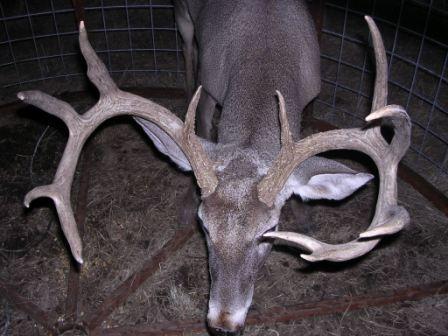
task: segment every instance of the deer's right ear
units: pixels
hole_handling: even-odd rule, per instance
[[[134,118],[137,123],[142,127],[144,131],[149,137],[159,151],[170,158],[177,165],[184,171],[191,171],[192,169],[190,164],[187,158],[178,145],[173,141],[171,137],[159,127],[155,124],[145,119],[139,118]]]
[[[158,150],[162,153],[170,158],[181,170],[186,171],[191,171],[192,169],[190,163],[185,155],[181,149],[173,139],[165,132],[158,126],[152,122],[142,118],[134,117],[135,121],[140,125],[146,134],[152,141]],[[201,143],[205,151],[210,157],[213,156],[213,152],[215,144],[201,138],[200,137]]]

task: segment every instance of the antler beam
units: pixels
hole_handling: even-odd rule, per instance
[[[358,257],[370,251],[378,243],[379,239],[364,240],[384,235],[392,234],[402,229],[409,221],[409,215],[403,207],[397,205],[397,166],[410,144],[411,122],[405,110],[398,105],[387,105],[387,59],[382,39],[379,31],[371,17],[365,17],[369,27],[373,41],[377,70],[372,108],[372,112],[366,117],[366,121],[370,123],[366,129],[344,129],[325,132],[312,135],[298,142],[294,143],[287,134],[282,135],[282,147],[279,155],[266,175],[258,186],[259,199],[270,207],[293,171],[298,165],[310,157],[331,150],[345,149],[361,151],[370,156],[378,167],[380,182],[379,194],[374,217],[367,231],[361,234],[357,240],[344,244],[333,245],[324,243],[310,237],[292,232],[269,232],[264,237],[278,238],[292,242],[310,251],[311,254],[300,254],[305,259],[311,261],[327,260],[332,261],[344,261]],[[394,129],[395,133],[390,145],[381,134],[381,125],[371,123],[380,119],[390,121]],[[289,133],[289,128],[286,117],[281,116],[285,113],[283,99],[278,91],[280,106],[280,120],[282,124],[282,133]]]
[[[143,118],[156,124],[176,142],[189,160],[203,194],[205,197],[213,192],[217,184],[217,180],[212,163],[205,153],[198,138],[194,133],[194,115],[200,97],[201,87],[197,90],[189,106],[185,124],[170,111],[150,100],[119,90],[90,44],[87,35],[83,22],[81,20],[79,28],[79,44],[88,67],[87,75],[100,92],[100,98],[96,105],[84,114],[80,116],[69,104],[39,91],[26,91],[17,93],[18,98],[47,112],[63,120],[69,131],[69,138],[52,184],[34,188],[25,197],[25,206],[29,208],[30,202],[40,197],[48,197],[54,201],[64,234],[69,244],[73,256],[78,263],[82,264],[82,244],[72,210],[70,196],[70,192],[75,171],[81,151],[86,140],[98,126],[106,120],[119,115],[131,115]]]

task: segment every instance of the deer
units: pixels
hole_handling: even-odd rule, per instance
[[[84,144],[97,127],[106,120],[121,115],[130,115],[138,122],[160,152],[166,155],[181,169],[193,173],[200,191],[200,203],[197,212],[208,249],[210,288],[207,322],[210,333],[217,335],[236,335],[242,333],[253,295],[256,276],[269,254],[274,242],[291,244],[301,251],[300,257],[310,262],[328,261],[341,262],[361,257],[373,249],[383,237],[401,231],[410,221],[408,211],[397,202],[397,166],[409,147],[411,125],[410,118],[402,106],[387,104],[388,71],[386,54],[379,29],[371,17],[365,17],[372,38],[376,67],[372,107],[364,127],[332,130],[300,138],[301,111],[318,95],[320,88],[319,49],[313,23],[304,2],[295,0],[267,1],[257,0],[218,1],[175,0],[176,19],[184,42],[188,90],[191,95],[184,122],[167,109],[151,100],[119,89],[90,44],[84,22],[79,23],[79,45],[87,66],[87,76],[100,93],[98,102],[81,116],[67,103],[40,91],[24,91],[17,94],[19,99],[63,120],[69,131],[68,141],[52,183],[34,188],[25,197],[24,203],[27,208],[34,199],[45,197],[53,199],[62,229],[74,259],[82,265],[82,245],[71,205],[70,192],[76,166]],[[318,199],[342,200],[373,179],[373,174],[357,172],[347,166],[318,154],[340,149],[358,151],[368,155],[378,167],[379,189],[374,216],[368,228],[354,240],[341,244],[330,244],[297,232],[287,232],[279,230],[279,217],[283,206],[289,198],[296,196],[304,201]],[[222,107],[216,142],[208,138],[215,103]],[[380,129],[384,123],[393,129],[393,136],[386,140]],[[199,114],[198,124],[204,136],[196,136],[196,109]],[[195,75],[200,84],[193,94]],[[209,102],[200,107],[201,94]]]

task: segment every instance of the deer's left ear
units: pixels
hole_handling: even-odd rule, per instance
[[[293,189],[293,193],[300,195],[303,200],[305,201],[309,199],[317,199],[340,200],[350,195],[373,178],[373,175],[365,173],[350,174],[338,173],[333,174],[319,174],[312,177],[306,184],[300,185]]]
[[[323,158],[315,157],[306,161],[300,166],[296,170],[289,178],[287,185],[291,192],[299,196],[305,201],[311,199],[317,199],[340,200],[345,198],[350,195],[373,178],[373,175],[366,173],[357,173],[348,167],[335,161]]]

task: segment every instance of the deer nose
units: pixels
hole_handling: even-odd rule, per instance
[[[209,330],[212,335],[215,336],[238,336],[242,335],[243,327],[238,327],[238,329],[236,330],[228,330],[218,327],[213,327],[209,326]]]
[[[219,314],[218,319],[208,319],[208,326],[210,331],[212,335],[217,336],[236,336],[241,335],[244,327],[244,324],[237,322],[232,319],[232,315],[226,312]]]

